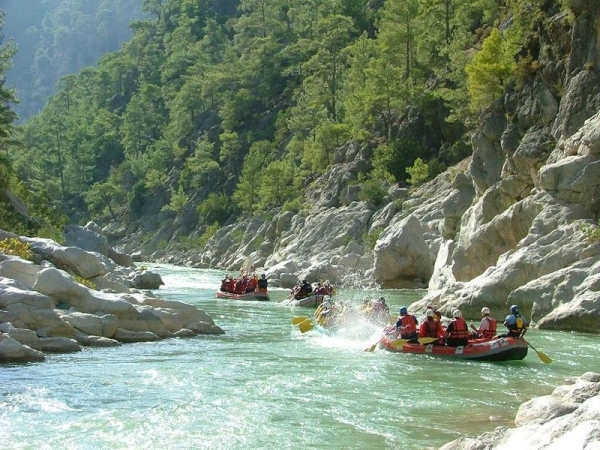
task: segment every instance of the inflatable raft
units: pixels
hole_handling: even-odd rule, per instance
[[[292,298],[284,300],[284,301],[280,303],[288,306],[313,308],[317,307],[322,304],[324,299],[325,295],[314,295],[314,294],[300,299],[296,299]]]
[[[259,301],[269,301],[269,297],[267,293],[256,291],[243,294],[238,294],[217,290],[216,295],[217,298],[236,300]]]
[[[384,349],[393,352],[423,354],[462,359],[492,361],[522,360],[526,357],[528,350],[528,344],[524,340],[510,337],[500,338],[487,341],[483,341],[479,340],[471,341],[465,346],[455,347],[450,347],[442,345],[410,343],[398,342],[388,337],[384,337],[379,341],[379,346]]]

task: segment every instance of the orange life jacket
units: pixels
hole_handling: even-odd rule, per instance
[[[489,329],[485,330],[483,330],[482,337],[486,339],[491,339],[496,335],[497,329],[497,321],[494,319],[490,317],[484,317],[483,321],[484,320],[487,320],[489,324]]]
[[[453,326],[447,338],[454,339],[469,339],[469,333],[467,325],[465,320],[461,318],[455,318],[452,322]]]
[[[410,334],[415,333],[417,332],[416,323],[414,316],[407,314],[403,316],[402,315],[400,320],[402,328],[401,331],[402,334]]]
[[[441,335],[441,326],[436,320],[432,318],[425,321],[421,326],[420,337],[430,337],[439,338]]]

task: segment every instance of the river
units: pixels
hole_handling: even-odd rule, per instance
[[[523,361],[499,363],[446,360],[428,356],[395,354],[383,351],[364,352],[378,332],[375,328],[347,329],[332,337],[316,329],[302,335],[290,322],[294,314],[310,315],[312,311],[285,307],[277,303],[287,297],[287,290],[270,290],[271,302],[245,302],[215,299],[215,293],[224,272],[159,265],[148,267],[160,273],[166,285],[156,292],[161,297],[193,304],[208,312],[225,331],[224,335],[165,340],[155,343],[126,344],[115,348],[90,348],[78,353],[52,355],[43,363],[0,366],[0,442],[3,449],[322,449],[434,449],[455,438],[493,430],[498,425],[511,425],[520,404],[535,396],[546,395],[570,377],[600,368],[599,337],[575,333],[530,330],[527,336],[530,343],[553,359],[553,364],[543,364],[533,350]],[[371,292],[341,289],[338,296],[358,301],[365,296],[385,295],[393,311],[420,298],[425,291],[397,290]],[[505,312],[491,312],[498,319],[505,317]]]

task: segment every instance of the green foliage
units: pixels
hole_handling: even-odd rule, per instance
[[[32,260],[33,254],[30,244],[22,241],[16,238],[9,238],[0,240],[0,253],[17,256],[27,260]]]
[[[74,275],[73,278],[76,282],[94,290],[96,289],[96,283],[91,280],[83,278],[83,277],[76,275]]]
[[[580,226],[580,229],[584,235],[586,239],[589,244],[595,244],[600,243],[600,219],[596,225],[589,224],[584,224]]]
[[[445,166],[441,163],[434,160],[425,163],[421,158],[417,158],[412,167],[407,168],[406,171],[409,176],[407,182],[413,187],[417,187],[432,179],[445,170]]]
[[[175,212],[177,214],[181,214],[184,210],[188,204],[189,200],[188,195],[184,192],[183,186],[179,186],[177,192],[173,192],[171,196],[171,200],[169,204],[162,209],[167,210]]]
[[[438,143],[426,136],[414,137],[409,121],[422,119],[426,130],[444,130],[438,135],[458,135],[461,127],[448,127],[443,120],[467,123],[479,110],[503,92],[506,82],[515,75],[514,55],[539,21],[540,0],[506,2],[503,10],[495,0],[456,2],[445,0],[364,3],[359,0],[298,2],[251,0],[212,2],[185,0],[144,0],[143,7],[150,17],[131,23],[133,37],[116,52],[108,54],[79,73],[62,78],[43,111],[23,125],[23,148],[14,147],[6,164],[0,159],[0,183],[11,167],[29,195],[27,204],[44,199],[48,210],[42,217],[68,216],[70,221],[142,220],[146,214],[155,214],[161,207],[179,215],[194,201],[200,229],[212,222],[207,231],[245,215],[265,214],[276,208],[304,213],[303,188],[329,167],[351,139],[377,144],[373,157],[373,170],[362,177],[361,198],[378,205],[385,200],[387,185],[405,180],[408,167],[413,186],[433,177],[442,167],[468,155],[471,147],[462,139]],[[75,17],[76,7],[64,11],[53,33],[64,49],[73,35],[61,29],[63,17]],[[492,26],[506,18],[502,14],[515,14],[516,25],[501,34]],[[39,65],[52,64],[55,55],[43,50],[37,59]],[[535,62],[520,61],[520,69],[536,70]],[[88,48],[82,43],[71,41],[76,48]],[[480,51],[470,58],[488,33]],[[89,0],[91,11],[98,0]]]
[[[480,110],[501,96],[504,92],[505,86],[514,75],[516,70],[516,64],[514,60],[516,49],[514,45],[496,29],[492,29],[491,34],[484,40],[482,48],[473,58],[470,64],[466,68],[468,79],[468,88],[472,110]]]
[[[412,167],[407,168],[406,171],[410,177],[406,180],[411,186],[415,187],[424,184],[429,178],[429,167],[421,158],[417,158],[414,163]]]
[[[205,223],[217,223],[220,225],[224,224],[234,213],[235,207],[231,199],[223,194],[213,192],[196,207],[200,220]]]
[[[201,236],[198,243],[199,244],[199,248],[204,248],[211,237],[215,235],[218,230],[220,229],[220,225],[216,222],[206,228],[204,232]]]
[[[372,229],[369,233],[365,233],[362,237],[363,241],[369,250],[373,251],[378,240],[382,232],[385,228],[383,227],[377,227]]]
[[[377,207],[383,203],[384,199],[387,194],[387,189],[381,181],[374,179],[369,179],[362,183],[359,198],[361,201],[365,201],[371,203]]]

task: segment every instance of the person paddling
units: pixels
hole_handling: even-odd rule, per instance
[[[418,334],[417,329],[418,322],[417,318],[413,315],[408,314],[407,307],[400,307],[399,313],[400,315],[397,320],[396,325],[397,334],[402,339],[409,339],[413,340],[418,338]]]
[[[446,330],[446,344],[451,347],[465,346],[468,342],[469,334],[468,327],[465,321],[462,317],[462,314],[460,310],[456,309],[453,312],[454,319],[450,322]]]
[[[479,328],[475,328],[474,324],[470,324],[470,328],[474,330],[474,335],[471,337],[481,339],[490,340],[496,336],[497,328],[497,321],[490,316],[490,309],[487,307],[482,307],[481,313],[483,317],[480,323]]]
[[[434,342],[434,345],[443,345],[444,331],[440,323],[435,319],[435,313],[433,309],[427,309],[426,314],[426,319],[421,325],[419,329],[419,333],[418,337],[421,338],[425,337],[438,338],[438,341]]]
[[[519,309],[517,305],[512,305],[510,309],[511,314],[506,317],[504,324],[507,328],[509,332],[497,337],[513,337],[517,338],[523,336],[526,332],[529,325],[529,321],[523,316],[519,313]]]

